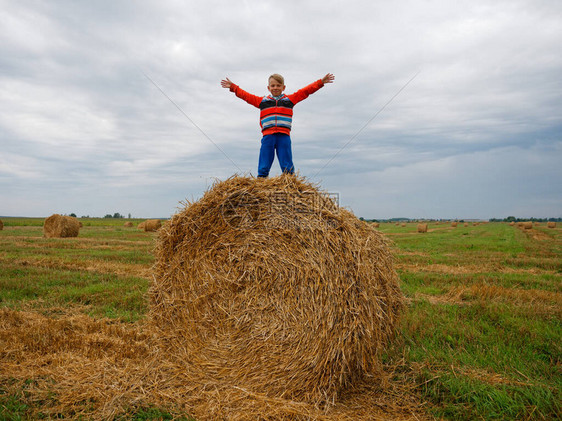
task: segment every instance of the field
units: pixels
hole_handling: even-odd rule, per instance
[[[379,230],[391,238],[402,290],[407,298],[407,307],[395,340],[383,358],[385,370],[378,393],[382,398],[365,397],[365,419],[556,419],[562,416],[562,229],[548,229],[545,223],[527,230],[501,223],[457,225],[430,223],[428,233],[416,233],[416,224],[381,224]],[[49,344],[39,345],[42,328],[65,329],[67,339],[57,336],[57,330],[46,330],[44,334],[64,350],[64,359],[78,358],[85,348],[80,342],[85,337],[89,342],[90,364],[110,361],[104,347],[112,351],[126,338],[132,338],[129,363],[136,361],[133,354],[144,356],[142,325],[148,311],[146,294],[150,281],[155,234],[123,227],[124,219],[84,219],[79,238],[61,239],[42,239],[42,219],[22,218],[3,218],[4,228],[0,233],[0,419],[79,418],[87,419],[105,414],[120,419],[190,419],[190,410],[164,394],[153,398],[149,392],[133,401],[103,401],[103,395],[69,394],[72,387],[50,370],[64,365],[52,355],[44,360]],[[346,408],[337,408],[333,418],[328,411],[322,419],[345,419]],[[355,410],[361,412],[361,400],[355,399]],[[93,355],[92,344],[101,348]]]

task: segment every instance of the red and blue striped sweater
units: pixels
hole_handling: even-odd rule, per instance
[[[262,97],[251,94],[243,90],[236,84],[232,83],[230,87],[230,91],[234,92],[236,96],[242,99],[248,103],[260,109],[260,124],[263,136],[275,133],[282,133],[290,135],[294,105],[303,100],[324,86],[322,80],[318,80],[292,94],[288,95],[283,94],[276,98],[270,95]]]

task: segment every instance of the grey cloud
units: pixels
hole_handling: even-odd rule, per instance
[[[0,193],[0,214],[43,215],[56,210],[102,216],[112,210],[139,216],[168,216],[180,200],[199,197],[214,177],[225,178],[234,173],[255,173],[260,139],[258,111],[219,86],[226,75],[252,93],[265,95],[266,77],[273,72],[283,72],[291,92],[331,71],[337,79],[296,107],[292,142],[298,171],[340,192],[361,216],[379,216],[492,217],[509,209],[530,215],[561,216],[553,180],[561,174],[553,162],[560,158],[562,91],[562,57],[559,53],[561,3],[553,1],[457,2],[438,1],[385,3],[362,1],[343,5],[340,1],[286,2],[281,9],[273,2],[122,2],[105,1],[90,3],[62,1],[24,3],[2,2],[5,23],[0,30],[3,41],[0,47],[0,140],[4,156],[0,157],[0,182],[3,186]],[[417,70],[420,75],[328,165],[323,167]],[[196,123],[198,129],[144,77],[143,71]],[[503,194],[498,194],[489,180],[500,178]],[[147,189],[159,199],[146,201]],[[540,190],[520,187],[540,183]],[[458,194],[459,184],[468,193]],[[523,189],[526,196],[511,194]],[[517,174],[528,174],[528,182]]]

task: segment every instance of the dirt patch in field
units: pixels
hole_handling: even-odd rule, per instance
[[[35,409],[34,415],[51,416],[67,418],[112,419],[128,415],[134,408],[145,407],[165,408],[172,413],[186,412],[200,420],[233,419],[239,420],[256,419],[247,415],[259,412],[268,416],[263,419],[322,420],[414,420],[427,419],[420,399],[411,389],[411,384],[390,381],[392,373],[382,374],[380,378],[372,379],[345,393],[338,402],[324,408],[280,398],[270,398],[218,380],[196,379],[185,371],[186,367],[165,359],[162,353],[155,352],[155,341],[143,323],[127,324],[104,319],[96,320],[82,314],[56,313],[53,318],[35,312],[1,309],[0,314],[0,386],[6,393],[20,393],[24,389],[24,401]]]
[[[423,299],[428,301],[433,304],[446,304],[465,305],[484,302],[504,302],[523,306],[532,307],[534,314],[562,319],[562,293],[552,291],[534,290],[526,290],[510,288],[486,284],[475,284],[477,285],[453,287],[446,293],[442,295],[416,294],[415,299]]]
[[[411,256],[421,256],[425,257],[429,256],[429,253],[417,251],[405,251],[398,248],[394,248],[393,251],[394,253],[398,255]]]
[[[50,257],[35,259],[30,258],[14,259],[4,259],[0,258],[0,263],[5,264],[3,265],[43,268],[60,270],[81,271],[104,274],[114,274],[123,277],[136,277],[150,279],[150,265],[129,264],[118,262],[96,261],[89,260],[83,261],[73,260],[75,261],[67,261]]]
[[[533,267],[534,268],[515,268],[503,266],[496,263],[473,265],[469,265],[465,264],[461,265],[429,264],[396,263],[395,266],[397,270],[401,271],[414,272],[435,273],[457,275],[461,275],[487,273],[497,273],[530,274],[534,275],[545,274],[555,274],[556,270],[550,270]]]
[[[527,229],[522,225],[515,226],[527,236],[537,241],[548,241],[553,239],[552,237],[545,232],[539,229],[533,228]]]

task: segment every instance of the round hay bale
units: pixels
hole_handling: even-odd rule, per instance
[[[458,224],[455,220],[454,222],[451,223],[451,226],[456,228]]]
[[[188,205],[168,221],[159,232],[150,291],[150,320],[162,343],[161,349],[186,366],[186,372],[231,385],[270,396],[312,402],[332,401],[345,389],[380,370],[379,355],[394,333],[403,301],[388,242],[383,235],[348,211],[338,207],[332,200],[303,178],[286,175],[272,178],[235,177],[214,184],[199,201]]]
[[[380,227],[380,223],[377,222],[372,225],[376,228],[379,228]]]
[[[124,227],[128,227],[129,228],[134,226],[133,223],[134,222],[128,221],[124,223]]]
[[[515,224],[514,220],[513,222],[512,220],[509,224],[510,226],[514,226]]]
[[[54,214],[44,220],[43,231],[45,238],[59,238],[76,237],[79,235],[80,223],[77,218],[58,214]]]
[[[146,232],[152,232],[156,231],[161,228],[162,225],[161,220],[157,219],[152,219],[145,221],[144,230]]]
[[[420,233],[427,233],[428,228],[428,224],[426,223],[419,223],[417,226],[417,232]]]
[[[144,230],[145,224],[146,226],[146,221],[142,221],[144,222],[139,223],[137,227],[140,230]]]
[[[550,222],[547,222],[547,227],[550,228],[556,228],[556,222],[552,221],[548,221]]]
[[[533,225],[532,221],[526,221],[522,223],[522,225],[525,230],[530,229],[534,228],[533,227]]]
[[[0,230],[3,230],[4,225],[2,220],[0,220]]]

